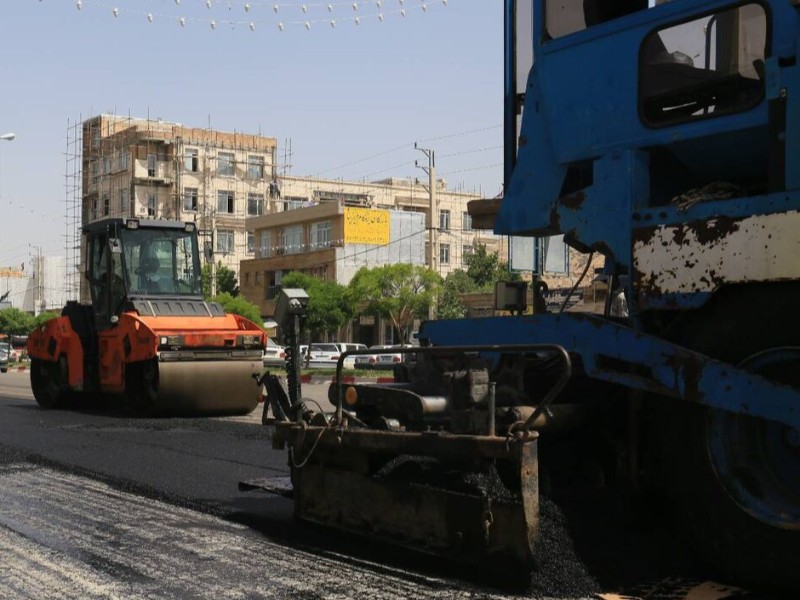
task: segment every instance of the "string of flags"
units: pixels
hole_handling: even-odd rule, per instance
[[[387,18],[396,17],[404,18],[412,12],[425,13],[434,6],[446,7],[449,0],[377,0],[317,3],[284,3],[230,0],[174,0],[175,9],[182,9],[189,5],[195,5],[190,10],[204,6],[208,13],[207,17],[187,12],[179,14],[155,13],[139,8],[133,8],[91,0],[75,0],[75,7],[80,11],[87,8],[108,10],[116,19],[126,14],[145,19],[149,23],[160,21],[174,21],[182,28],[192,23],[207,25],[214,31],[220,25],[248,27],[252,32],[264,26],[282,31],[294,26],[311,30],[314,25],[327,25],[334,29],[339,24],[348,22],[358,25],[368,22],[384,22]],[[217,14],[219,10],[225,10],[224,17]],[[238,15],[257,18],[240,18],[233,15]]]

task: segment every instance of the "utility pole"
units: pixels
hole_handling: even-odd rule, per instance
[[[419,161],[415,161],[415,166],[423,170],[428,176],[428,184],[427,189],[429,196],[429,218],[428,227],[429,231],[426,261],[428,267],[437,272],[438,272],[437,236],[439,223],[436,196],[435,163],[435,154],[433,150],[420,148],[415,141],[414,147],[425,154],[428,160],[427,167],[419,164]]]
[[[439,223],[438,220],[438,209],[436,195],[435,158],[435,154],[433,150],[420,148],[415,141],[414,147],[425,154],[428,160],[428,166],[421,165],[415,159],[415,166],[423,170],[428,176],[428,184],[427,189],[429,196],[429,231],[426,261],[428,267],[438,273],[438,247],[437,243]],[[428,319],[433,319],[436,312],[436,298],[432,298],[428,311]]]
[[[35,278],[34,297],[34,316],[38,316],[42,311],[43,313],[42,305],[45,304],[44,299],[43,267],[42,250],[41,246],[29,244],[29,247],[36,250],[35,263],[34,262],[33,277]]]
[[[216,257],[215,259],[217,233],[216,226],[216,211],[214,211],[211,218],[212,222],[211,249],[210,253],[212,258],[211,263],[211,270],[210,274],[211,284],[211,298],[215,297],[217,294],[217,272]]]

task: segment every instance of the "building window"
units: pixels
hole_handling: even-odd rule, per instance
[[[91,128],[91,150],[98,150],[100,146],[101,134],[99,125],[93,125]]]
[[[119,189],[119,205],[120,211],[123,215],[127,215],[128,211],[128,189]]]
[[[439,214],[439,230],[450,230],[450,210],[441,210]]]
[[[184,189],[183,200],[183,207],[185,211],[189,211],[194,212],[198,210],[198,188],[188,188],[188,187]]]
[[[184,157],[184,167],[185,171],[190,172],[197,172],[199,167],[198,160],[198,150],[196,149],[189,148],[185,150]]]
[[[217,156],[217,176],[233,177],[235,174],[235,158],[233,153],[219,152]]]
[[[118,156],[118,162],[117,167],[119,171],[123,171],[127,170],[128,166],[128,153],[124,151],[121,151]]]
[[[147,214],[150,218],[156,216],[157,204],[157,198],[155,193],[149,193],[147,197]]]
[[[147,154],[147,163],[148,177],[156,177],[156,158],[157,160],[156,154]]]
[[[111,172],[112,168],[112,160],[110,156],[103,158],[103,175],[108,174]]]
[[[110,199],[109,197],[106,193],[103,197],[103,212],[104,216],[108,216],[110,212]]]
[[[247,179],[264,179],[264,157],[256,155],[249,155],[247,159]]]
[[[464,245],[462,249],[462,263],[467,265],[468,260],[473,254],[474,250],[472,245]]]
[[[310,240],[311,250],[326,248],[330,246],[331,238],[331,221],[323,221],[325,222],[313,223],[310,227]]]
[[[91,178],[95,178],[97,175],[97,162],[92,160],[89,164],[89,173]]]
[[[94,220],[97,219],[98,202],[96,198],[93,198],[91,202],[90,213],[90,220]]]
[[[283,204],[283,210],[293,210],[301,208],[307,200],[306,198],[298,197],[285,197]]]
[[[245,272],[244,275],[244,284],[247,286],[251,285],[250,284],[251,276],[250,272]]]
[[[301,225],[295,225],[293,226],[285,227],[283,230],[283,248],[285,253],[288,254],[300,253],[302,251],[303,241],[303,229]]]
[[[255,284],[259,285],[262,281],[262,275],[261,271],[256,271],[255,274]]]
[[[263,214],[264,194],[254,193],[250,192],[247,196],[247,212],[248,216],[258,216]]]
[[[472,231],[473,227],[472,226],[472,219],[471,215],[467,212],[462,212],[462,231]]]
[[[246,236],[247,253],[252,254],[255,252],[255,234],[252,232],[247,232]]]
[[[439,244],[439,260],[440,264],[444,265],[450,263],[450,244]]]
[[[271,237],[270,232],[266,231],[262,231],[260,235],[259,252],[257,257],[262,258],[269,257],[271,253]]]
[[[217,194],[217,209],[218,213],[234,214],[234,191],[220,190]]]
[[[232,253],[234,249],[234,230],[217,230],[216,252],[224,254]]]
[[[543,258],[543,269],[545,272],[569,275],[569,247],[564,241],[564,235],[557,235],[548,237],[540,238],[541,250],[541,254]]]

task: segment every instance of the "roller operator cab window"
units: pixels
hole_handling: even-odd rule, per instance
[[[134,230],[124,229],[121,234],[125,271],[131,295],[190,295],[194,296],[202,294],[197,240],[193,233],[183,231],[140,228]]]
[[[766,13],[761,5],[753,3],[740,6],[654,31],[645,38],[640,48],[639,63],[639,104],[640,114],[645,124],[655,127],[747,110],[759,103],[764,94],[764,68],[768,35]]]

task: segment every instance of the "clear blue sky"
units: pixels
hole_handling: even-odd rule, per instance
[[[437,172],[450,186],[493,196],[501,189],[502,168],[502,3],[490,0],[403,0],[352,2],[267,2],[234,0],[188,0],[83,0],[79,11],[74,0],[3,0],[0,10],[2,61],[0,65],[0,133],[15,132],[18,138],[11,142],[0,141],[0,266],[27,264],[38,245],[47,256],[63,254],[67,125],[101,112],[156,118],[192,126],[267,135],[278,139],[280,161],[290,140],[292,174],[370,180],[392,176],[426,177],[413,163],[426,158],[412,143],[436,150]]]

